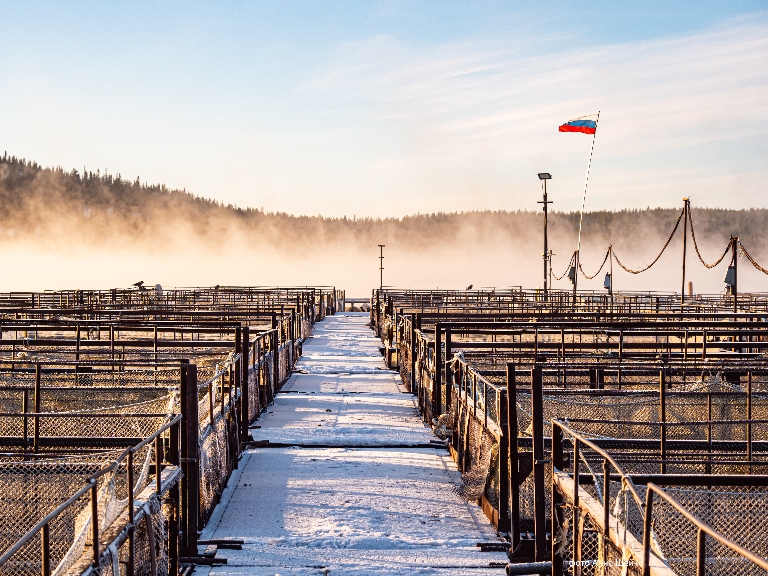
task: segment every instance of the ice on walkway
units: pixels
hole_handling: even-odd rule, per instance
[[[404,392],[397,373],[386,370],[378,350],[380,342],[366,325],[369,315],[347,313],[329,317],[315,326],[314,335],[304,344],[304,354],[297,367],[302,373],[294,374],[252,432],[254,439],[302,446],[262,448],[248,451],[205,535],[214,538],[233,538],[245,541],[242,551],[219,550],[218,556],[228,558],[228,565],[211,569],[210,575],[340,574],[369,575],[452,574],[504,574],[505,553],[481,553],[475,543],[498,538],[478,507],[463,501],[452,491],[461,479],[445,448],[419,448],[436,440],[419,416],[411,395]]]

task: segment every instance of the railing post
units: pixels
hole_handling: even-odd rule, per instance
[[[49,524],[46,523],[42,528],[41,541],[41,572],[42,576],[51,576],[51,567],[50,544],[50,533]]]
[[[643,543],[643,576],[650,576],[650,563],[652,518],[653,508],[653,491],[648,487],[646,495],[646,499],[644,520]]]
[[[197,557],[197,531],[199,507],[199,454],[198,439],[199,431],[198,408],[197,375],[197,366],[190,364],[181,364],[181,404],[183,431],[181,438],[181,459],[183,476],[182,481],[182,504],[181,508],[182,522],[182,537],[181,556],[190,557]]]
[[[697,576],[705,576],[706,568],[706,534],[700,527],[697,531]]]
[[[134,506],[134,498],[133,449],[128,450],[127,461],[127,469],[128,501],[127,509],[129,526],[128,529],[128,560],[126,568],[126,576],[134,576],[135,546]]]
[[[434,367],[434,371],[433,390],[432,394],[433,400],[433,418],[437,418],[441,415],[442,403],[442,370],[443,364],[442,357],[441,326],[439,322],[435,322],[435,342]]]
[[[534,521],[535,543],[535,561],[543,561],[547,559],[549,551],[546,544],[546,516],[545,473],[543,409],[543,389],[542,368],[538,363],[531,371],[532,393],[531,392],[532,407],[533,454],[534,492]]]
[[[556,471],[562,471],[564,467],[563,448],[563,432],[561,427],[553,423],[552,428],[551,452],[552,456],[552,477],[553,481],[551,487],[551,548],[552,576],[563,576],[563,559],[561,555],[556,552],[561,543],[556,537],[557,531],[557,527],[563,525],[563,497],[557,489],[556,484],[554,480]]]
[[[100,555],[99,546],[99,534],[98,511],[98,483],[95,479],[91,479],[91,505],[92,539],[92,550],[93,554],[92,559],[92,565],[96,568],[99,564]]]
[[[519,476],[518,435],[518,427],[515,372],[515,364],[508,363],[506,367],[507,395],[506,393],[507,409],[509,460],[509,476],[511,507],[511,542],[514,550],[518,545],[520,540],[520,509]]]
[[[34,409],[35,415],[33,418],[33,452],[35,453],[39,452],[40,419],[38,414],[41,412],[41,367],[39,363],[35,365],[35,376],[34,399]]]
[[[447,326],[445,329],[445,350],[444,377],[445,399],[445,412],[450,412],[450,408],[452,396],[451,396],[453,385],[451,362],[452,355],[451,346],[451,330]]]
[[[410,392],[416,396],[417,392],[416,364],[417,348],[416,319],[416,315],[411,314],[410,333]]]
[[[161,479],[162,481],[162,468],[161,463],[163,458],[163,454],[161,440],[161,436],[159,433],[155,438],[154,446],[155,450],[155,465],[156,487],[156,492],[159,497],[162,492]]]
[[[610,464],[607,458],[603,458],[603,476],[604,480],[603,501],[603,520],[604,524],[603,545],[603,563],[607,565],[607,547],[610,542],[610,535],[609,537],[610,528],[609,524],[610,518]]]
[[[578,438],[573,437],[573,475],[574,489],[572,519],[572,532],[573,536],[572,549],[572,559],[574,568],[573,572],[574,576],[581,576],[581,568],[579,562],[581,559],[581,530],[579,530],[580,514],[579,501],[580,479],[580,442]]]
[[[173,508],[168,524],[169,568],[169,576],[178,576],[179,558],[179,526],[180,504],[180,494],[178,482],[170,488],[169,495]],[[180,453],[179,449],[180,435],[180,429],[183,419],[170,426],[169,435],[169,439],[168,462],[172,465],[180,467]]]
[[[500,434],[499,443],[499,516],[497,529],[501,532],[510,532],[509,499],[509,441],[508,406],[506,395],[499,390],[497,397]]]
[[[249,384],[250,386],[249,369],[250,337],[250,330],[249,326],[244,326],[242,330],[242,344],[241,348],[242,352],[240,394],[241,401],[240,420],[240,428],[241,432],[240,436],[243,441],[247,441],[250,422],[250,414],[249,410],[250,396]]]
[[[660,431],[660,457],[661,459],[660,470],[661,475],[666,473],[666,416],[666,382],[664,369],[659,372],[659,392],[660,398],[659,409]]]

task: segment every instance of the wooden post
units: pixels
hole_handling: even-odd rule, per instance
[[[543,418],[543,383],[541,366],[537,363],[531,371],[531,378],[532,388],[531,392],[532,410],[534,494],[534,521],[535,543],[535,561],[546,561],[549,551],[546,545],[546,519],[545,474],[544,433]]]
[[[194,557],[198,555],[197,544],[197,534],[199,507],[199,456],[198,437],[199,431],[198,408],[197,379],[197,368],[194,364],[181,363],[181,388],[180,392],[183,429],[181,437],[182,493],[181,519],[182,533],[182,542],[180,555],[186,557]]]
[[[509,441],[508,406],[506,395],[501,393],[497,396],[500,434],[499,442],[499,516],[497,530],[500,532],[510,532],[509,497],[510,499],[509,489]]]

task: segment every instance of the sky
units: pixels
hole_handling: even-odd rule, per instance
[[[0,150],[48,166],[105,171],[185,190],[228,203],[290,213],[335,216],[401,216],[418,212],[537,209],[541,191],[537,172],[552,172],[549,191],[555,210],[579,210],[592,137],[558,132],[557,125],[579,116],[600,112],[586,210],[681,206],[684,195],[696,206],[740,208],[768,206],[768,4],[765,0],[606,2],[298,1],[268,2],[52,2],[0,0]]]

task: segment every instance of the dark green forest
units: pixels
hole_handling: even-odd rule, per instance
[[[58,168],[43,168],[36,163],[5,154],[0,160],[0,242],[7,243],[28,239],[40,244],[80,243],[105,245],[129,242],[154,246],[183,243],[195,239],[216,242],[234,238],[250,243],[306,249],[320,242],[352,242],[360,245],[399,242],[418,248],[453,245],[464,242],[492,243],[500,241],[539,242],[542,220],[541,212],[521,211],[480,211],[453,213],[416,214],[399,218],[329,218],[318,216],[300,216],[232,206],[160,185],[124,180],[121,176]],[[637,249],[650,253],[668,236],[681,210],[657,208],[640,210],[598,211],[585,214],[585,242],[594,249],[613,243],[618,248]],[[745,245],[757,252],[762,252],[768,216],[767,209],[727,210],[692,206],[694,223],[700,245],[711,249],[705,256],[715,259],[717,247],[726,245],[730,234],[739,234]],[[550,212],[550,232],[553,243],[566,242],[571,246],[578,230],[578,213]]]

